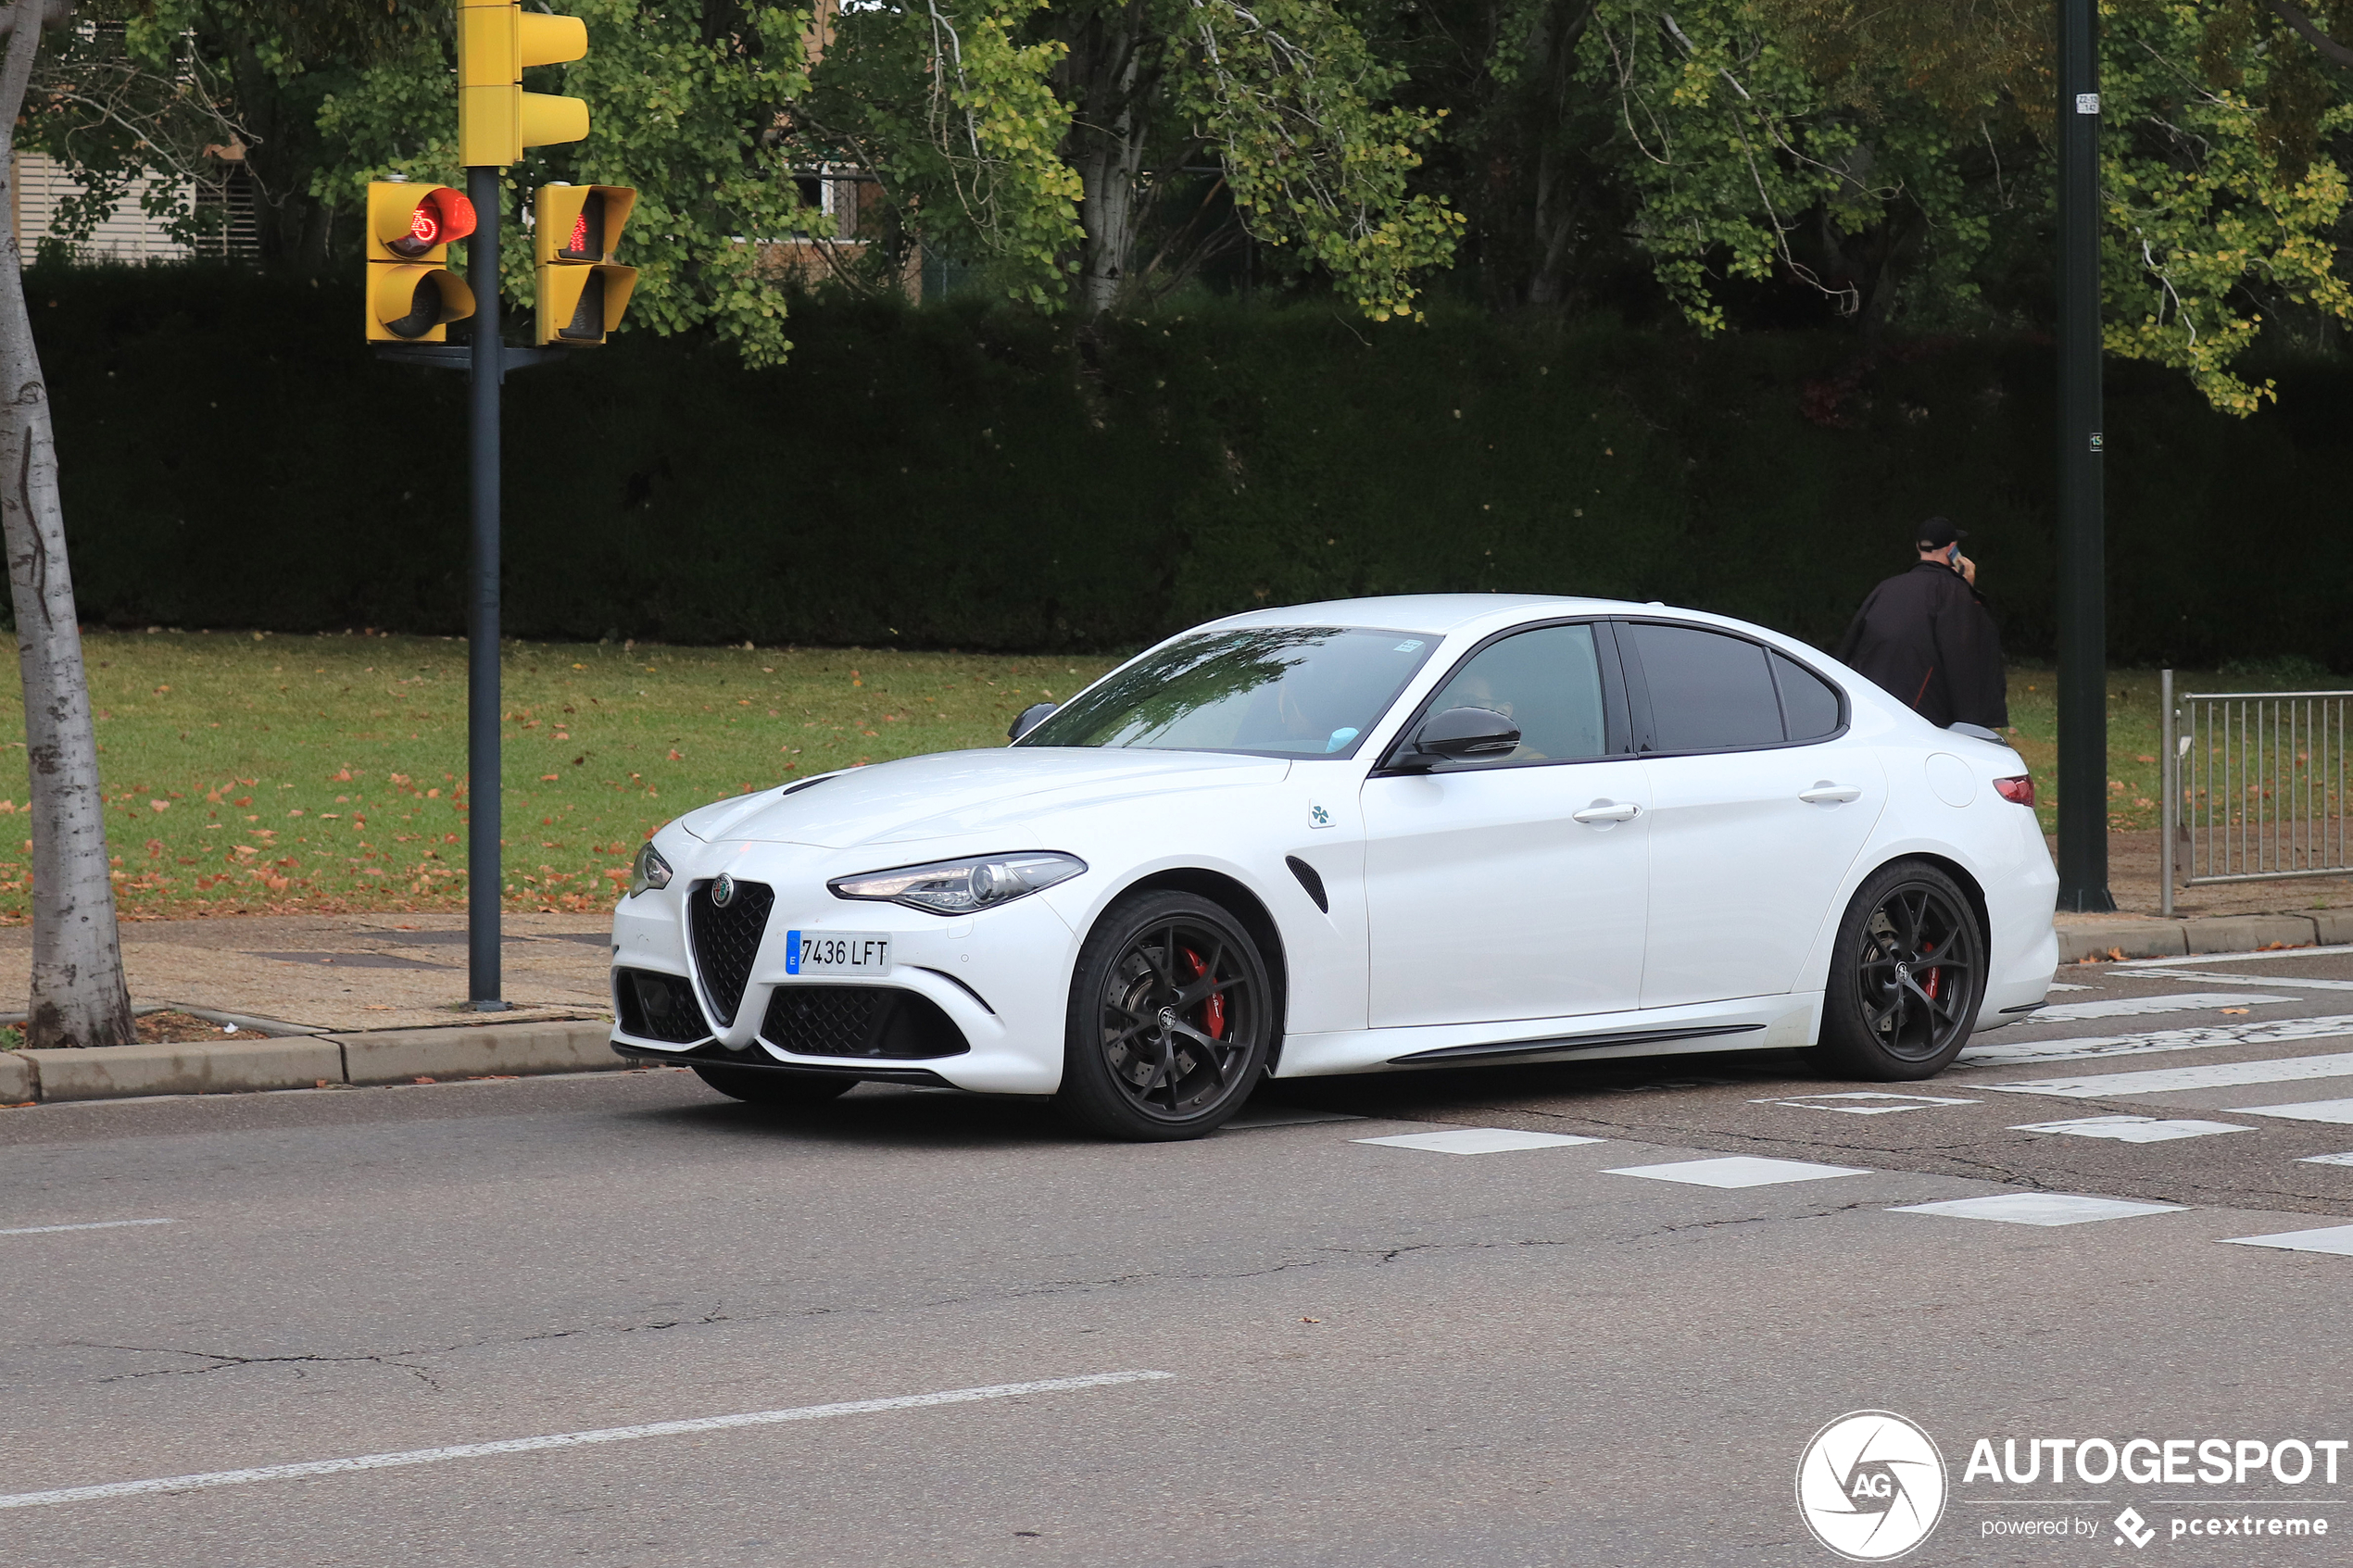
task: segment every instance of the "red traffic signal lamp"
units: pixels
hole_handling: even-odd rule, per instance
[[[556,184],[541,188],[535,196],[537,320],[535,340],[537,345],[598,345],[621,323],[635,284],[636,270],[612,262],[622,233],[634,208],[636,192],[625,187]]]
[[[446,341],[446,323],[473,315],[476,302],[468,283],[445,267],[447,243],[472,235],[476,224],[476,212],[464,194],[451,187],[398,182],[374,182],[369,185],[366,221],[366,336],[369,341],[440,343]]]

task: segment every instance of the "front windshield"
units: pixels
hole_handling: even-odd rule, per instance
[[[1428,657],[1438,639],[1425,634],[1361,628],[1259,627],[1202,633],[1178,639],[1119,670],[1047,718],[1020,741],[1023,746],[1128,747],[1223,751],[1288,759],[1349,757]]]

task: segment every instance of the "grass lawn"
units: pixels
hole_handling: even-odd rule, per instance
[[[93,632],[84,637],[120,903],[126,916],[462,908],[466,883],[466,644],[436,637]],[[1109,666],[1104,659],[988,657],[867,650],[758,650],[516,643],[504,651],[505,861],[509,904],[521,909],[604,909],[641,840],[656,826],[696,805],[803,774],[935,750],[1001,745],[1012,716],[1032,702],[1065,696]],[[0,923],[28,919],[26,838],[0,840]],[[22,746],[20,690],[10,679],[0,712],[0,741]],[[0,784],[0,821],[22,810],[25,783]]]
[[[465,892],[465,644],[434,637],[94,632],[85,637],[120,906],[127,916],[461,908]],[[606,908],[637,846],[652,828],[696,805],[803,774],[934,750],[1001,745],[1010,717],[1032,702],[1066,696],[1114,662],[1106,658],[982,656],[857,649],[715,649],[621,645],[511,644],[504,653],[507,899],[516,908],[581,910]],[[2133,669],[2110,673],[2110,823],[2125,830],[2157,826],[2157,672]],[[2022,665],[2010,674],[2014,739],[2034,771],[2046,830],[2055,799],[2054,671]],[[25,840],[0,838],[0,924],[28,918]],[[21,746],[21,702],[12,680],[0,705],[0,741]],[[2176,677],[2183,689],[2245,689],[2275,684],[2197,673]],[[20,780],[0,786],[0,820],[23,809]]]

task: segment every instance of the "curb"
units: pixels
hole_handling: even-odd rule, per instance
[[[13,1105],[166,1095],[216,1094],[341,1085],[377,1085],[429,1080],[625,1070],[634,1065],[610,1049],[610,1023],[597,1019],[494,1025],[303,1035],[228,1040],[132,1045],[113,1047],[0,1051],[0,1104]]]
[[[2188,956],[2204,953],[2247,952],[2276,947],[2291,947],[2353,943],[2353,910],[2327,910],[2307,915],[2249,915],[2170,921],[2143,918],[2098,919],[2057,927],[2061,963]]]

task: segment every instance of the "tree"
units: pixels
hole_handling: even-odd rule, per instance
[[[2053,198],[2048,153],[2055,107],[2046,5],[2037,0],[1969,0],[1952,6],[1872,7],[1855,0],[1691,0],[1669,10],[1651,0],[1600,0],[1581,46],[1586,71],[1614,93],[1621,110],[1617,166],[1640,196],[1636,231],[1669,295],[1702,331],[1726,325],[1718,278],[1788,279],[1816,290],[1872,330],[1901,314],[1919,325],[1967,324],[1980,301],[1977,271],[2001,229],[2045,222]],[[2217,408],[2250,414],[2270,393],[2233,372],[2267,313],[2287,308],[2353,320],[2353,295],[2336,275],[2334,231],[2347,207],[2347,183],[2327,142],[2353,122],[2340,89],[2310,64],[2325,35],[2304,11],[2259,0],[2111,0],[2102,17],[2104,286],[2108,352],[2182,368]]]
[[[21,257],[12,231],[0,245],[0,383],[13,390],[0,408],[0,541],[5,541],[19,647],[32,819],[33,945],[27,1040],[34,1047],[109,1046],[132,1042],[135,1034],[120,958],[94,738],[57,480],[57,461],[45,386],[24,296]],[[0,180],[13,179],[14,134],[33,74],[43,25],[60,28],[68,19],[67,0],[15,0],[5,14],[6,55],[0,61]]]
[[[1440,116],[1390,101],[1405,74],[1333,0],[920,0],[845,13],[797,122],[814,144],[830,138],[879,175],[897,225],[928,244],[983,263],[1003,293],[1051,310],[1075,298],[1086,316],[1162,296],[1246,234],[1302,271],[1317,271],[1375,320],[1415,312],[1419,273],[1450,262],[1462,219],[1446,197],[1412,185]]]

